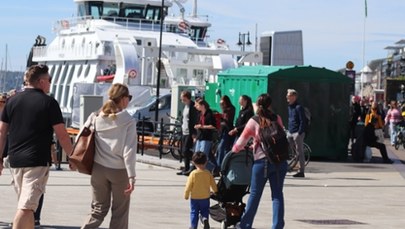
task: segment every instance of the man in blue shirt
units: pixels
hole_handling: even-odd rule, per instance
[[[298,173],[292,176],[295,177],[305,177],[304,171],[305,169],[305,159],[303,149],[303,141],[305,137],[306,119],[304,107],[300,105],[297,101],[298,94],[296,90],[292,89],[288,89],[286,98],[288,103],[288,130],[287,137],[290,145],[294,147],[298,156],[300,168]]]

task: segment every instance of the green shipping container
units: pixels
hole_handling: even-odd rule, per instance
[[[241,95],[245,94],[251,97],[254,103],[260,94],[265,93],[269,93],[273,99],[273,110],[282,117],[284,125],[287,127],[288,123],[288,105],[286,101],[286,93],[287,89],[292,88],[298,91],[299,95],[298,101],[310,110],[312,117],[310,133],[304,141],[312,148],[312,156],[329,158],[334,159],[345,159],[348,153],[347,149],[349,136],[348,126],[350,99],[350,91],[351,79],[337,72],[323,68],[319,68],[308,66],[245,66],[235,69],[231,69],[218,74],[218,82],[215,88],[215,93],[207,89],[208,94],[216,93],[215,101],[212,97],[206,98],[208,102],[214,109],[219,110],[219,100],[220,96],[226,95],[230,97],[233,104],[238,107],[238,100]]]

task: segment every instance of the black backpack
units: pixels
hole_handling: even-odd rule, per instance
[[[270,118],[271,123],[269,127],[260,128],[259,135],[260,133],[260,145],[269,161],[276,164],[284,161],[288,159],[288,150],[289,144],[284,129],[278,124],[277,119],[277,115],[273,114]],[[260,118],[257,116],[252,117],[256,122],[260,124]]]

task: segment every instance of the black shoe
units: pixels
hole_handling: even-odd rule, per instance
[[[200,215],[200,220],[201,224],[203,227],[203,229],[210,229],[209,220],[207,218],[203,217]]]
[[[191,169],[182,173],[184,174],[182,175],[189,176],[190,174],[194,169]]]
[[[388,164],[392,164],[394,162],[390,159],[384,159],[384,163]]]
[[[203,222],[203,229],[210,229],[210,227],[208,219],[204,219]]]
[[[178,175],[184,175],[185,171],[181,170],[182,171],[175,173]]]
[[[190,169],[184,172],[183,175],[188,176],[189,176],[189,175],[192,171],[196,169],[196,167],[195,166],[191,166]]]
[[[35,224],[34,222],[35,228],[40,228],[41,225],[39,220],[35,220]]]
[[[300,178],[304,178],[305,176],[306,175],[302,172],[299,172],[294,175],[292,176],[298,178],[299,177]]]

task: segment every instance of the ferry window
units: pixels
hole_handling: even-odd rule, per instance
[[[151,8],[148,8],[146,12],[146,17],[144,17],[148,20],[156,20],[155,17],[155,13],[156,15],[155,9]]]
[[[86,13],[86,8],[84,4],[83,3],[79,3],[78,6],[78,17],[83,17],[87,16]]]
[[[129,18],[144,18],[143,13],[143,8],[133,7],[127,7],[129,8],[125,8],[125,10],[124,15]]]
[[[90,67],[89,63],[86,67],[85,72],[84,74],[87,79],[88,76],[90,71]]]
[[[101,1],[96,1],[92,2],[88,2],[89,6],[89,11],[91,16],[95,19],[99,19],[102,17],[117,17],[119,14],[119,7],[117,3],[105,3]]]
[[[202,41],[204,40],[207,29],[207,27],[199,27],[191,26],[190,32],[189,35],[192,40],[196,41]]]
[[[103,16],[112,17],[118,17],[119,13],[119,9],[118,4],[114,3],[105,3],[103,7]]]
[[[83,65],[80,65],[77,73],[77,77],[79,78],[81,76],[83,68]]]
[[[188,83],[187,76],[187,69],[183,68],[179,68],[181,69],[176,69],[176,81],[183,84],[187,84]]]
[[[101,5],[98,3],[91,3],[91,5],[89,7],[90,14],[92,17],[92,18],[96,19],[100,19],[100,17],[102,14],[102,5]]]
[[[144,17],[148,20],[156,20],[154,21],[160,20],[161,15],[160,14],[160,7],[150,6],[148,7],[147,7],[145,15],[147,15]],[[167,12],[166,8],[165,7],[164,12]]]
[[[193,69],[193,78],[200,79],[202,79],[204,76],[204,70],[200,69]]]
[[[166,28],[167,28],[167,32],[169,32],[176,33],[177,31],[177,26],[175,25],[167,25]]]

